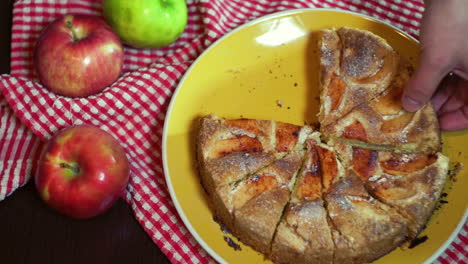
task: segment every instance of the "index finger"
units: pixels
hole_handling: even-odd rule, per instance
[[[408,111],[412,112],[416,111],[429,101],[446,75],[450,72],[451,64],[446,56],[435,55],[426,50],[421,54],[420,65],[408,82],[403,92],[402,103],[404,108]]]

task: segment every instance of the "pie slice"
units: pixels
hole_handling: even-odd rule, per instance
[[[297,151],[286,155],[284,158],[276,160],[270,165],[257,171],[243,179],[234,183],[228,183],[217,187],[212,198],[215,213],[218,217],[229,229],[237,238],[261,252],[267,254],[269,253],[271,242],[274,232],[282,214],[283,210],[290,198],[290,189],[302,164],[303,157],[303,153]]]
[[[322,30],[322,36],[319,45],[321,52],[320,56],[321,70],[321,93],[320,97],[321,103],[319,115],[319,121],[323,127],[333,124],[357,106],[367,103],[381,94],[387,89],[396,72],[398,64],[399,57],[385,40],[378,36],[367,31],[356,29],[343,27],[338,29],[328,29]]]
[[[325,198],[328,212],[332,225],[332,234],[335,245],[334,263],[346,264],[359,263],[369,263],[385,255],[406,241],[408,233],[407,227],[408,221],[400,215],[397,211],[373,198],[366,190],[363,183],[355,173],[351,170],[347,170],[341,178],[335,180],[326,193]]]
[[[272,142],[273,126],[272,121],[243,120],[229,121],[212,115],[201,118],[199,133],[197,139],[198,161],[201,172],[203,185],[208,193],[212,193],[219,185],[235,181],[255,171],[272,163],[276,158]]]
[[[292,196],[277,230],[272,246],[272,251],[270,257],[275,262],[303,264],[309,263],[324,264],[333,263],[333,258],[334,246],[330,230],[327,219],[327,215],[322,197],[322,173],[321,166],[317,149],[317,145],[320,139],[311,139],[306,141],[307,149],[304,164],[298,176]]]
[[[302,153],[298,152],[294,152],[281,159],[276,161],[271,165],[255,173],[238,184],[233,191],[234,193],[231,200],[233,205],[234,233],[240,240],[257,250],[265,254],[269,254],[274,233],[282,215],[284,209],[290,198],[290,189],[302,164],[303,158]]]
[[[414,113],[408,112],[404,110],[401,104],[401,97],[404,87],[411,75],[413,68],[406,60],[401,59],[398,71],[391,83],[389,87],[384,93],[368,103],[357,105],[347,114],[336,120],[336,122],[322,127],[322,132],[334,138],[340,138],[346,140],[348,144],[372,149],[395,150],[401,152],[411,152],[434,153],[440,150],[441,143],[439,127],[436,114],[431,103],[426,104],[423,108]]]
[[[345,164],[349,167],[363,180],[368,191],[379,200],[386,204],[396,208],[398,212],[410,220],[410,239],[414,239],[425,226],[435,208],[445,184],[448,171],[448,158],[441,153],[431,154],[422,154],[418,153],[406,154],[382,151],[369,150],[342,144],[338,144],[337,148],[343,158]]]

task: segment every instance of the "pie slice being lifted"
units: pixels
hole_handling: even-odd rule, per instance
[[[334,123],[357,106],[366,103],[375,98],[386,90],[394,76],[398,65],[399,57],[387,43],[385,40],[367,31],[344,27],[336,30],[332,29],[321,30],[322,36],[319,45],[321,53],[320,57],[321,71],[321,79],[322,88],[320,98],[321,104],[318,118],[321,126],[325,127]]]
[[[371,33],[353,29],[342,28],[337,30],[324,30],[322,39],[322,43],[328,43],[331,35],[336,37],[339,45],[322,45],[321,61],[322,65],[322,75],[321,110],[319,116],[321,120],[321,131],[328,136],[347,140],[349,144],[365,148],[391,150],[402,152],[417,152],[432,153],[440,150],[440,134],[436,114],[430,102],[415,113],[411,113],[404,110],[401,104],[401,96],[405,85],[413,72],[413,66],[405,59],[398,56],[386,42],[379,37]],[[359,60],[360,69],[375,69],[371,71],[382,77],[376,79],[375,75],[371,78],[364,78],[358,83],[349,79],[344,69],[353,67],[346,65],[355,63]],[[335,53],[344,57],[330,65],[338,64],[342,67],[336,69],[330,66],[329,59]],[[384,51],[393,55],[381,56],[376,55]],[[347,54],[353,54],[352,59],[346,59]]]

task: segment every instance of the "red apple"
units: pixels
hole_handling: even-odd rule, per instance
[[[98,16],[86,15],[64,15],[47,26],[37,41],[34,52],[34,64],[40,80],[45,87],[57,94],[69,97],[84,97],[98,93],[111,84],[118,78],[122,70],[123,62],[123,47],[118,37],[104,20]]]
[[[98,215],[110,208],[122,193],[128,183],[129,175],[129,163],[125,153],[119,142],[108,133],[96,127],[88,125],[75,125],[64,129],[56,133],[47,143],[41,155],[35,177],[36,187],[41,198],[51,207],[68,216],[81,219],[88,218]]]

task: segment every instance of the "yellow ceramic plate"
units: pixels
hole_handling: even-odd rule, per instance
[[[197,117],[212,113],[228,118],[240,118],[273,119],[300,125],[315,122],[319,106],[318,97],[318,68],[317,31],[323,28],[346,26],[369,30],[383,37],[403,56],[415,62],[418,52],[418,45],[416,41],[393,27],[365,16],[347,12],[319,9],[302,9],[278,13],[255,20],[233,31],[218,41],[202,54],[187,72],[173,96],[167,115],[164,131],[163,153],[165,175],[173,201],[184,223],[199,243],[220,263],[270,263],[260,254],[239,242],[242,251],[236,251],[224,241],[224,235],[215,221],[200,183],[196,168],[194,141],[196,131]],[[457,176],[457,181],[449,180],[447,203],[438,210],[422,235],[428,235],[428,240],[413,249],[403,251],[399,248],[375,263],[429,263],[445,249],[465,220],[467,215],[466,189],[468,182],[467,174],[463,172]],[[467,152],[468,144],[466,132],[444,133],[444,153],[454,161],[458,161],[468,164]]]

